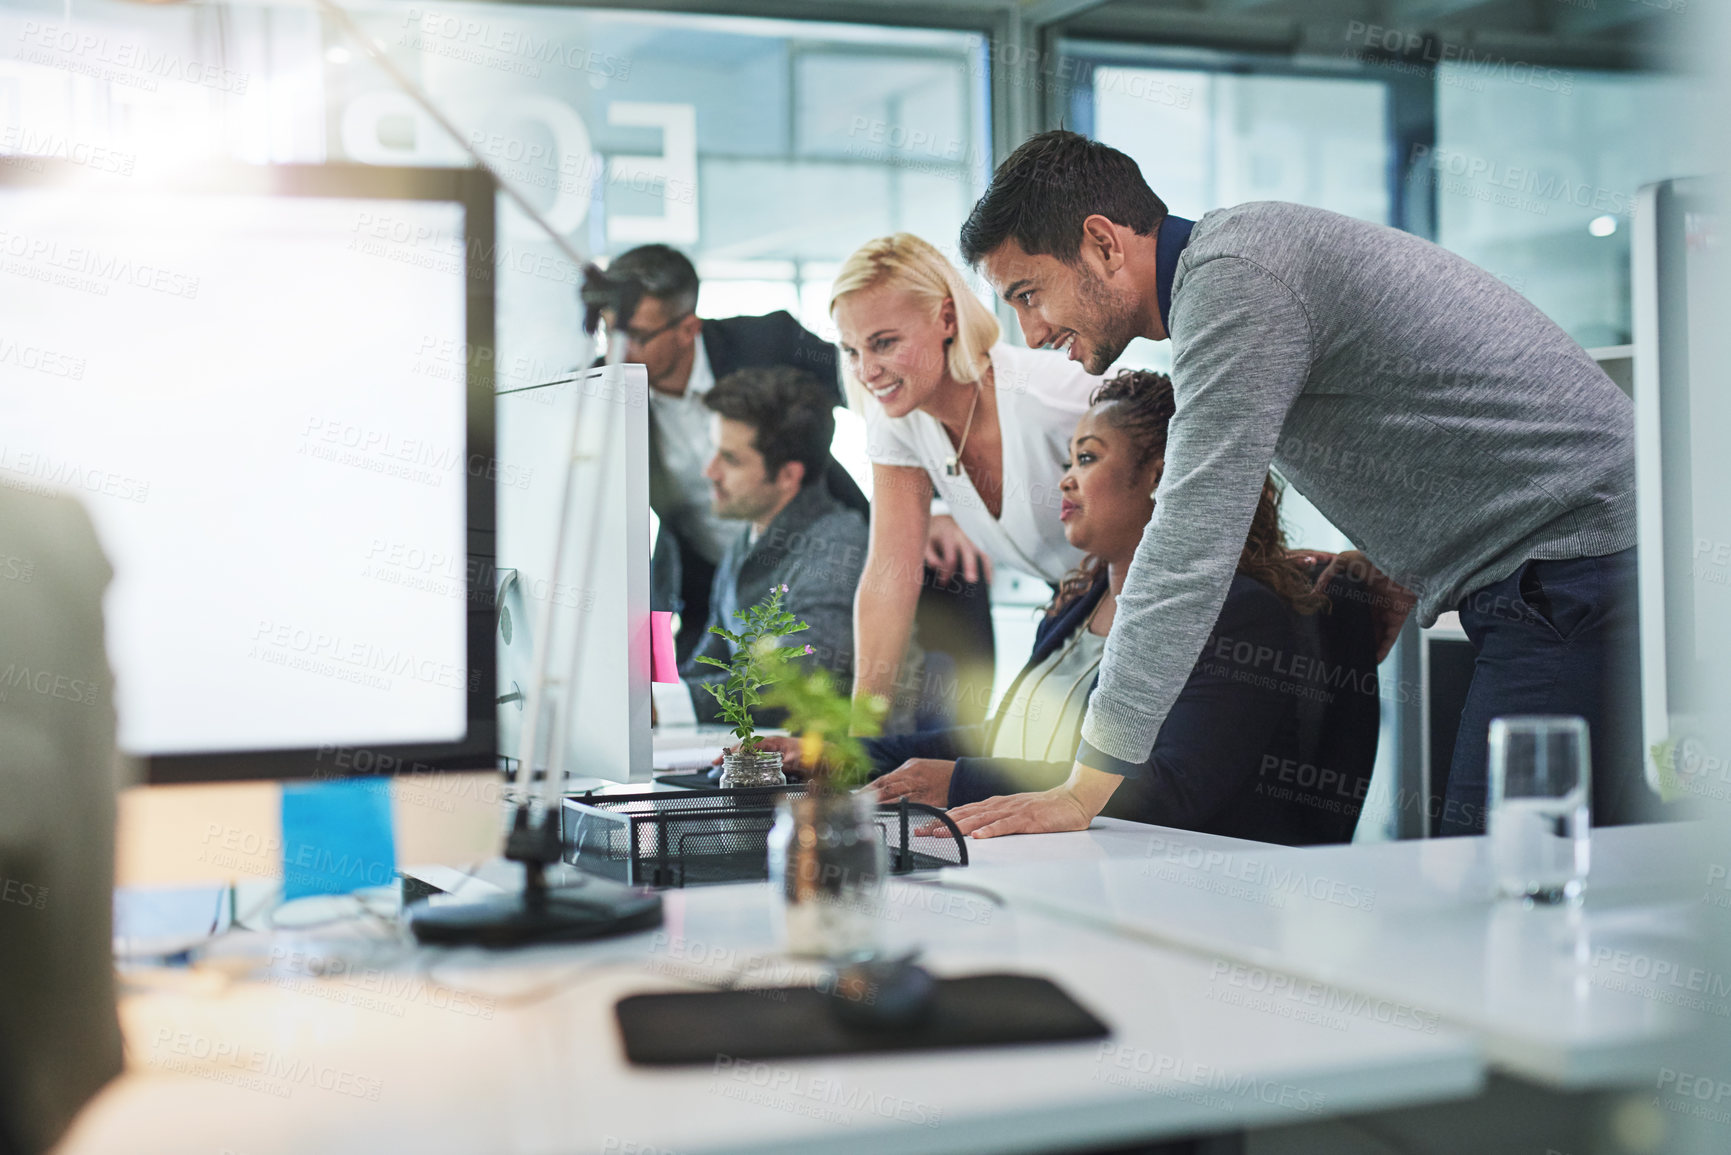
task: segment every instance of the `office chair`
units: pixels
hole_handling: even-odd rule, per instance
[[[1377,679],[1377,636],[1373,593],[1361,578],[1339,571],[1324,590],[1332,603],[1329,612],[1301,616],[1299,629],[1302,642],[1324,665],[1332,691],[1329,701],[1304,700],[1299,715],[1302,760],[1339,776],[1328,792],[1332,800],[1342,803],[1337,818],[1326,823],[1332,835],[1319,842],[1352,842],[1374,767],[1381,722],[1380,689]],[[1313,577],[1321,572],[1320,564],[1313,571]]]

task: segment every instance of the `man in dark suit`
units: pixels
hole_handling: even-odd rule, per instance
[[[626,361],[645,365],[650,391],[650,503],[662,523],[651,565],[653,608],[680,613],[675,655],[683,664],[704,640],[715,568],[740,526],[711,509],[709,484],[702,473],[715,452],[704,398],[717,381],[740,369],[788,366],[814,376],[834,405],[845,406],[835,346],[807,330],[788,312],[705,320],[695,315],[700,281],[690,260],[671,246],[651,243],[625,252],[608,264],[609,278],[636,281],[643,293],[629,321],[616,329],[627,337]],[[953,702],[932,702],[929,714],[958,721],[980,720],[990,689],[993,643],[987,585],[979,580],[981,555],[947,516],[934,516],[927,550],[928,580],[917,620],[919,644],[929,653],[951,654],[955,667],[985,671],[983,687],[964,687]],[[839,504],[869,516],[869,503],[847,471],[831,459],[825,472],[824,486]]]

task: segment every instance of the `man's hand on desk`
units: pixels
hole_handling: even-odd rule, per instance
[[[1364,553],[1354,550],[1333,554],[1317,551],[1302,550],[1291,552],[1309,565],[1323,563],[1325,567],[1313,585],[1314,592],[1323,592],[1336,574],[1343,572],[1362,581],[1372,595],[1372,617],[1377,631],[1378,645],[1376,659],[1379,664],[1392,649],[1404,623],[1417,601],[1417,595],[1378,570]]]
[[[983,577],[987,582],[991,582],[993,570],[990,557],[982,552],[965,534],[949,514],[939,514],[930,518],[924,559],[927,566],[934,570],[940,584],[947,584],[959,569],[965,581],[973,584]]]
[[[1009,834],[1029,834],[1085,830],[1106,804],[1123,778],[1075,762],[1069,780],[1050,790],[995,797],[949,809],[948,815],[965,837],[986,838]]]
[[[986,838],[1004,835],[1087,830],[1092,818],[1079,798],[1065,785],[1045,791],[995,797],[949,809],[948,814],[963,836]]]
[[[879,803],[895,802],[904,797],[910,801],[942,808],[947,804],[949,787],[956,763],[952,760],[928,759],[908,759],[900,767],[873,782]]]

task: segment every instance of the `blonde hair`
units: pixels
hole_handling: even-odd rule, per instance
[[[946,299],[954,301],[958,330],[947,351],[947,369],[956,382],[969,383],[982,379],[990,363],[990,348],[999,340],[1000,326],[992,313],[968,287],[959,271],[938,249],[914,234],[898,233],[865,243],[845,260],[834,281],[829,305],[832,316],[838,299],[849,293],[886,284],[929,305],[935,316]],[[863,393],[847,371],[850,393]]]

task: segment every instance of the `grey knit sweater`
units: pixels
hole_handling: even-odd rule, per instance
[[[1405,233],[1309,207],[1263,201],[1209,213],[1196,223],[1172,276],[1169,318],[1176,402],[1157,505],[1128,574],[1077,759],[1097,769],[1125,775],[1146,759],[1168,710],[1195,663],[1228,589],[1266,471],[1272,465],[1384,571],[1417,593],[1424,625],[1470,593],[1512,573],[1525,560],[1605,555],[1635,545],[1633,407],[1579,345],[1515,291],[1457,255]]]

